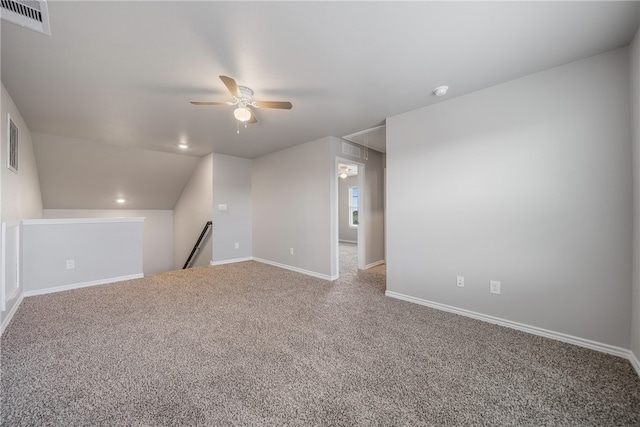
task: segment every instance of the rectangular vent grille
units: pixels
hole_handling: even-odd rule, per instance
[[[8,123],[8,133],[7,156],[7,167],[11,170],[16,173],[18,172],[18,155],[19,151],[18,142],[18,129],[8,113],[7,117]]]
[[[342,153],[345,154],[355,157],[360,158],[361,156],[361,151],[359,147],[349,144],[345,142],[342,142]]]
[[[10,0],[1,0],[1,8],[5,9],[20,15],[29,19],[35,20],[42,23],[42,14],[39,9],[36,9],[26,5],[25,4]]]
[[[26,28],[48,35],[50,35],[48,8],[46,0],[0,0],[0,16],[2,20],[13,23]]]

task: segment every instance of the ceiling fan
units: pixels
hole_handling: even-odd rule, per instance
[[[225,76],[219,76],[233,97],[233,101],[190,101],[194,105],[234,105],[238,107],[234,110],[234,116],[239,122],[250,123],[257,123],[255,115],[249,107],[261,108],[292,109],[292,103],[284,101],[257,101],[253,99],[253,90],[245,86],[239,86],[233,78]]]

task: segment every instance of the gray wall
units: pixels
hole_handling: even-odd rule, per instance
[[[358,185],[358,176],[351,176],[344,179],[338,179],[338,209],[339,217],[338,215],[339,241],[357,242],[357,227],[349,227],[349,220],[350,213],[349,204],[349,188]]]
[[[112,218],[83,220],[75,219],[64,220],[56,219],[30,220],[23,221],[23,281],[25,293],[39,293],[52,291],[56,288],[90,284],[99,281],[113,281],[127,277],[138,277],[142,276],[143,219],[116,219]],[[67,269],[66,260],[75,260],[75,268]]]
[[[632,302],[633,312],[631,348],[637,359],[640,359],[640,30],[638,30],[631,45],[631,80],[632,90],[631,94],[632,100],[632,118],[633,140],[634,151],[633,154],[634,176],[633,180],[634,184],[634,232],[633,269],[633,295]]]
[[[205,224],[213,218],[213,182],[212,178],[213,154],[201,158],[174,207],[174,226],[173,263],[175,269],[181,269],[186,261]],[[208,265],[212,258],[212,252],[211,233],[209,233],[193,265],[198,266]]]
[[[59,218],[131,218],[144,217],[143,236],[143,271],[145,276],[167,271],[173,270],[173,210],[132,210],[116,209],[112,210],[44,209],[44,218],[50,219]]]
[[[388,248],[387,289],[398,293],[629,349],[631,317],[632,176],[628,49],[619,49],[387,119]],[[489,280],[502,281],[502,295],[489,294]],[[465,288],[456,287],[456,275],[465,276]]]
[[[43,207],[38,174],[34,152],[31,133],[4,86],[2,85],[0,109],[0,139],[2,143],[0,151],[1,201],[1,209],[2,221],[42,218]],[[7,159],[7,113],[10,114],[19,131],[18,174],[14,173],[6,167]]]
[[[6,89],[2,83],[1,88],[0,113],[0,218],[2,222],[15,222],[25,219],[35,219],[42,218],[43,207],[38,174],[34,152],[31,133]],[[7,147],[8,141],[7,114],[10,114],[12,119],[18,128],[19,135],[18,170],[17,174],[7,168]],[[10,315],[15,311],[22,295],[22,285],[17,293],[8,292],[5,298],[12,298],[6,301],[5,310],[0,311],[0,323],[4,328],[10,319]],[[18,245],[8,244],[6,250],[8,252],[2,254],[6,262],[12,262],[12,266],[7,266],[5,273],[14,272],[18,267],[15,262],[20,259],[20,250]],[[13,283],[6,282],[7,287],[16,285],[20,286],[21,284],[14,281]]]
[[[331,201],[331,184],[335,167],[331,166],[330,146],[331,138],[325,138],[289,148],[253,160],[252,185],[253,219],[253,256],[262,259],[326,276],[332,276],[332,254],[336,253],[332,246],[332,220],[334,205]],[[294,254],[290,255],[289,248],[294,248]]]
[[[251,194],[252,160],[223,155],[213,154],[213,263],[252,257],[252,207]],[[220,210],[220,204],[226,205],[227,210]],[[239,246],[236,250],[236,242]]]

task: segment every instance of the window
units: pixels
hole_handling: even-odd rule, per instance
[[[349,220],[349,227],[357,227],[359,223],[358,218],[358,198],[359,196],[358,191],[358,187],[354,186],[349,188],[349,213],[350,211]]]
[[[7,156],[7,167],[11,170],[16,173],[18,172],[18,129],[14,122],[11,119],[10,115],[7,115],[8,121],[8,133]]]

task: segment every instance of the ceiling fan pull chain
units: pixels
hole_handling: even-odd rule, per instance
[[[240,132],[239,121],[236,121],[237,127],[237,134],[241,133]]]

